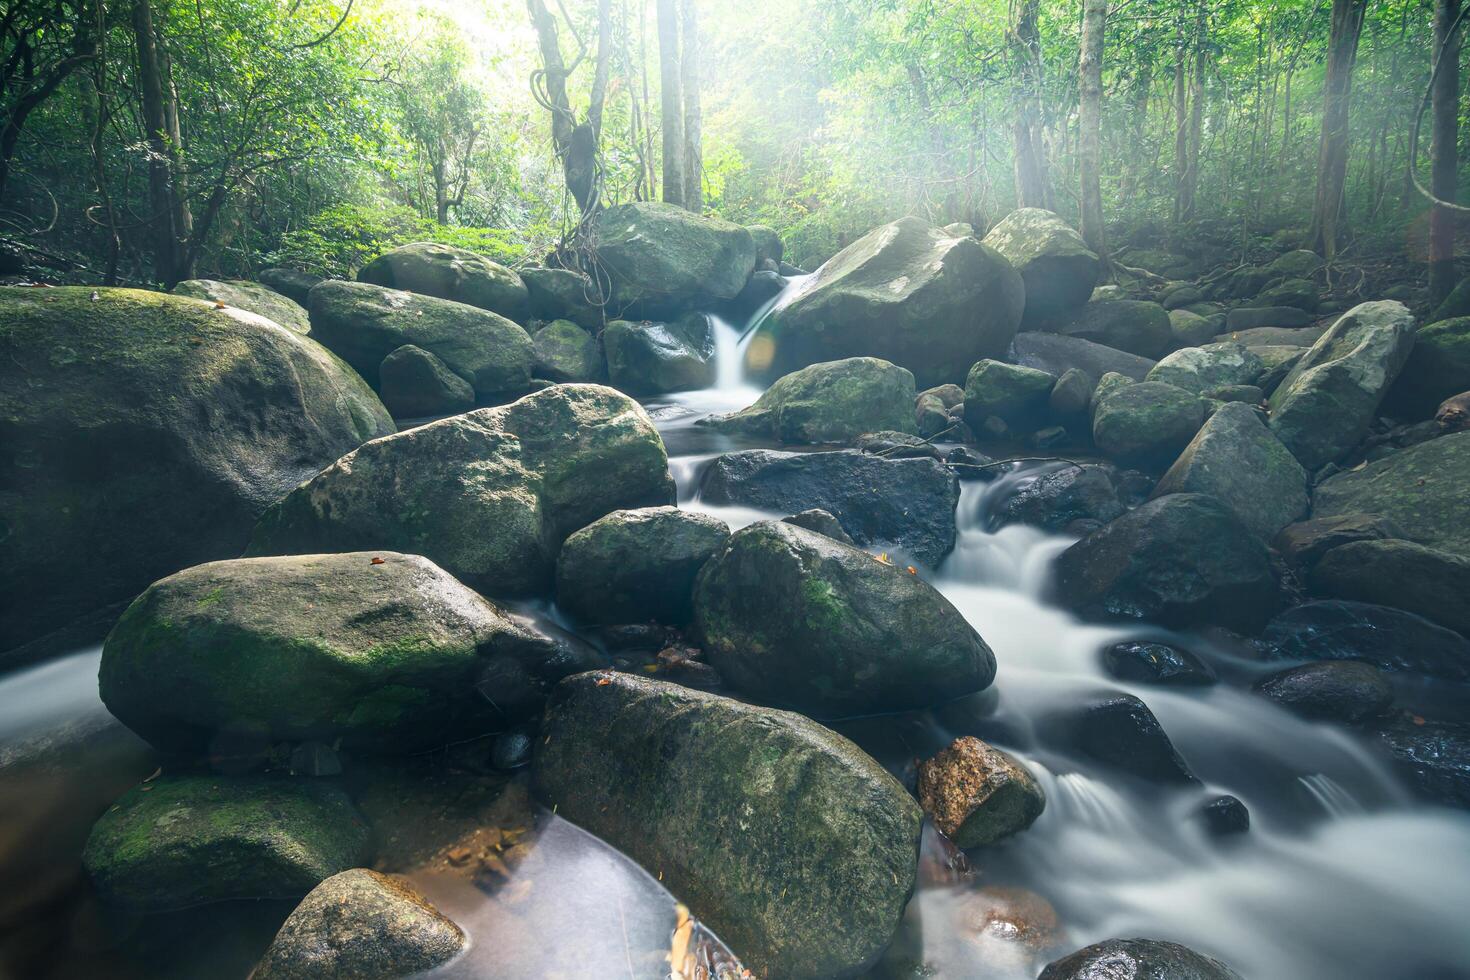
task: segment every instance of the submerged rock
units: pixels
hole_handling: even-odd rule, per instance
[[[911,371],[920,385],[954,382],[976,359],[1001,356],[1016,333],[1026,295],[1021,277],[1000,254],[970,237],[953,237],[913,216],[875,229],[833,257],[770,313],[746,351],[746,367],[754,376],[775,377],[813,363],[866,355],[885,359]]]
[[[989,844],[1024,830],[1034,822],[1045,807],[1045,795],[1028,770],[1011,756],[973,737],[965,736],[957,739],[930,759],[919,763],[917,794],[924,811],[934,819],[935,825],[960,848],[971,848]]]
[[[238,555],[260,512],[333,459],[395,428],[385,408],[357,375],[313,340],[251,313],[151,291],[61,286],[53,289],[0,288],[0,508],[5,512],[0,540],[0,586],[6,598],[0,617],[0,649],[9,649],[107,604],[131,599],[155,579],[198,562]]]
[[[396,418],[412,418],[460,412],[473,407],[476,393],[470,383],[456,374],[434,354],[412,345],[405,345],[390,353],[379,368],[380,390],[384,404]]]
[[[1256,682],[1252,687],[1257,693],[1308,719],[1357,723],[1384,713],[1393,703],[1394,689],[1381,670],[1371,664],[1352,660],[1328,660],[1300,665],[1270,675]]]
[[[730,534],[725,523],[712,516],[665,507],[613,511],[570,536],[563,545],[557,561],[556,588],[558,605],[583,621],[600,624],[634,623],[652,620],[677,625],[689,622],[695,577],[706,562],[723,547]]]
[[[557,319],[538,330],[533,337],[536,359],[535,371],[537,376],[556,383],[587,383],[599,381],[604,373],[603,355],[597,339],[576,323],[566,319]]]
[[[404,880],[359,867],[335,875],[315,887],[288,917],[252,975],[252,980],[317,980],[324,977],[350,977],[356,980],[395,980],[428,971],[456,957],[468,944],[463,932]]]
[[[745,286],[755,268],[757,247],[748,229],[724,220],[699,215],[674,205],[657,202],[634,202],[600,210],[590,227],[590,238],[598,263],[611,279],[610,317],[631,313],[641,316],[674,315],[714,301],[733,299]]]
[[[712,323],[705,313],[690,312],[670,322],[661,322],[616,320],[608,324],[602,335],[610,383],[621,390],[637,395],[651,395],[709,387],[716,378],[715,349]]]
[[[1214,837],[1223,837],[1243,833],[1250,829],[1250,813],[1244,803],[1232,795],[1222,795],[1209,800],[1196,811],[1207,833]]]
[[[1020,273],[1025,285],[1024,324],[1033,326],[1047,321],[1083,305],[1088,301],[1099,276],[1100,262],[1078,233],[1053,212],[1038,208],[1022,208],[1012,212],[993,227],[983,240],[984,244],[996,250]]]
[[[793,705],[810,712],[831,716],[925,707],[986,688],[995,676],[993,653],[946,598],[912,572],[820,534],[780,521],[764,521],[738,531],[702,571],[695,586],[694,623],[711,663],[735,688],[768,702]]]
[[[1410,613],[1393,608],[1343,600],[1328,600],[1305,603],[1281,613],[1268,624],[1263,635],[1267,648],[1281,658],[1300,660],[1360,660],[1388,671],[1418,673],[1455,682],[1470,681],[1470,640]]]
[[[520,625],[425,558],[388,551],[231,560],[197,566],[156,582],[128,608],[106,641],[99,676],[100,695],[112,714],[161,748],[203,749],[216,734],[244,727],[268,741],[315,741],[393,753],[418,751],[503,727],[538,710],[548,688],[563,676],[596,663]]]
[[[1089,522],[1095,527],[1121,517],[1125,510],[1106,466],[1097,464],[1072,465],[1044,474],[1020,486],[995,508],[991,522],[995,528],[1010,523],[1024,523],[1059,533],[1081,522]]]
[[[1413,719],[1402,716],[1382,725],[1373,733],[1377,743],[1406,781],[1423,797],[1440,804],[1470,809],[1470,724],[1460,721]]]
[[[187,296],[235,307],[261,316],[301,334],[309,334],[310,326],[307,310],[300,303],[268,286],[244,280],[229,280],[193,279],[178,283],[173,290],[175,295]]]
[[[83,863],[102,901],[140,912],[160,912],[229,899],[288,898],[303,895],[329,877],[363,863],[368,854],[368,826],[340,788],[315,780],[260,777],[164,776],[129,791],[96,822],[83,854]]]
[[[358,272],[357,279],[362,282],[458,302],[491,311],[520,324],[528,322],[529,303],[527,286],[516,272],[474,252],[436,243],[422,242],[397,247],[375,258]]]
[[[1386,539],[1349,542],[1328,551],[1312,571],[1310,581],[1315,591],[1335,597],[1394,607],[1412,612],[1463,634],[1470,634],[1470,559],[1407,541]]]
[[[762,450],[726,453],[712,462],[700,482],[700,499],[709,504],[744,506],[787,514],[817,507],[834,515],[859,546],[900,550],[926,565],[935,566],[953,549],[956,538],[955,510],[959,499],[959,481],[949,468],[931,459],[887,459],[854,452],[790,453]]]
[[[1141,641],[1124,641],[1109,646],[1103,653],[1103,663],[1110,674],[1118,679],[1139,683],[1175,686],[1204,686],[1214,684],[1217,679],[1215,671],[1210,666],[1188,650],[1161,643]]]
[[[858,357],[812,365],[778,379],[752,406],[728,415],[711,417],[702,422],[722,431],[764,436],[788,444],[847,443],[864,433],[883,431],[914,432],[915,386],[912,373],[878,358]]]
[[[252,555],[345,551],[381,548],[420,553],[486,594],[527,594],[549,585],[556,550],[567,535],[612,510],[671,502],[672,492],[663,442],[643,409],[625,394],[597,385],[558,385],[508,405],[447,418],[370,443],[342,458],[288,495],[260,519],[249,549]]]
[[[674,685],[620,674],[586,674],[563,681],[549,706],[532,769],[533,789],[543,803],[632,856],[684,901],[757,973],[801,980],[853,976],[873,965],[895,934],[915,884],[921,820],[920,808],[891,776],[849,741],[800,715],[761,708]]]
[[[1158,303],[1135,300],[1115,300],[1087,304],[1069,318],[1056,324],[1052,329],[1061,334],[1089,341],[1146,358],[1159,358],[1173,349],[1174,339],[1168,312]]]
[[[1039,980],[1241,980],[1240,976],[1223,963],[1195,952],[1179,944],[1151,939],[1111,939],[1087,947],[1050,964],[1041,972]]]
[[[1091,757],[1125,772],[1156,782],[1194,784],[1198,782],[1153,713],[1142,700],[1130,694],[1112,694],[1085,706],[1073,720],[1072,736],[1078,748]]]

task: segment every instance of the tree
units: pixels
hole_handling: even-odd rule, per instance
[[[1012,0],[1010,11],[1011,23],[1008,46],[1014,83],[1014,163],[1017,202],[1020,207],[1048,207],[1051,203],[1047,184],[1045,155],[1040,132],[1040,86],[1042,66],[1038,16],[1039,0]]]
[[[1100,181],[1101,161],[1101,109],[1104,39],[1108,9],[1107,0],[1084,0],[1078,71],[1079,111],[1079,136],[1078,157],[1080,180],[1080,231],[1088,246],[1106,263],[1108,258]]]
[[[469,51],[450,23],[441,19],[420,43],[409,53],[399,71],[398,97],[400,126],[423,163],[422,170],[428,185],[426,194],[410,193],[415,205],[443,226],[449,223],[450,211],[463,205],[471,181],[474,156],[484,133],[488,96],[468,71]]]
[[[585,120],[579,122],[571,105],[566,82],[587,54],[583,46],[569,68],[561,56],[556,20],[542,0],[527,0],[530,17],[538,38],[543,67],[533,74],[532,89],[537,100],[551,115],[554,152],[561,163],[567,188],[584,216],[594,213],[601,206],[597,158],[612,49],[610,0],[598,0],[599,40],[594,77]]]
[[[1323,85],[1323,113],[1319,147],[1316,191],[1309,239],[1311,247],[1330,260],[1335,257],[1341,232],[1349,141],[1349,113],[1353,74],[1366,6],[1366,0],[1333,0],[1326,73]]]
[[[154,279],[168,287],[192,277],[188,243],[193,231],[193,220],[181,167],[182,143],[176,92],[173,84],[170,60],[160,44],[160,34],[150,0],[133,0],[132,23],[137,55],[142,120],[148,148],[149,192],[150,213],[147,222],[152,230]]]
[[[662,155],[662,200],[684,207],[686,187],[685,168],[686,154],[679,38],[679,14],[675,0],[656,0],[659,50]]]
[[[1433,21],[1434,39],[1431,88],[1432,116],[1430,189],[1434,199],[1454,204],[1457,197],[1459,89],[1459,61],[1461,46],[1459,36],[1460,0],[1435,0]],[[1436,203],[1431,207],[1429,234],[1429,286],[1431,302],[1436,305],[1443,301],[1455,286],[1457,278],[1454,265],[1455,237],[1457,215],[1452,208]]]
[[[101,0],[94,0],[98,9],[94,12],[84,0],[8,0],[0,17],[0,200],[4,199],[13,157],[28,119],[74,72],[90,63],[96,55],[99,22],[102,13]]]
[[[684,181],[684,206],[697,213],[703,210],[702,116],[700,94],[699,43],[697,0],[682,0],[680,51],[681,81],[683,97]]]

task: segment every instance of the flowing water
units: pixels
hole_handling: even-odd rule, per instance
[[[976,734],[1022,758],[1044,786],[1049,804],[1030,830],[962,861],[927,830],[920,886],[894,950],[894,961],[921,960],[941,978],[1031,978],[1050,956],[1111,936],[1173,939],[1230,962],[1247,980],[1448,979],[1470,976],[1470,815],[1415,802],[1353,733],[1300,720],[1247,692],[1249,679],[1263,669],[1211,636],[1080,622],[1044,600],[1049,568],[1071,540],[1020,526],[989,530],[995,504],[1047,466],[1027,464],[989,484],[963,484],[956,549],[929,577],[995,650],[999,673],[992,688],[926,712],[852,720],[835,725],[899,776],[959,734]],[[58,967],[14,976],[243,976],[285,910],[269,906],[219,935],[221,915],[187,920],[212,939],[155,971],[137,953],[109,958],[107,950],[127,943],[102,926],[74,874],[80,842],[96,812],[153,766],[145,747],[109,719],[95,695],[95,648],[0,679],[0,918],[0,928],[47,937]],[[675,897],[619,853],[554,816],[526,810],[528,857],[487,892],[453,875],[419,875],[417,881],[470,933],[472,951],[439,974],[448,977],[662,977],[676,920]],[[1137,781],[1075,752],[1055,721],[1089,697],[1124,690],[1147,702],[1204,786],[1165,789]],[[702,504],[697,483],[710,458],[742,445],[693,423],[705,415],[742,408],[760,394],[739,371],[748,332],[718,321],[719,382],[710,389],[650,401],[648,408],[665,436],[682,506],[713,513],[736,527],[777,514]],[[1101,670],[1099,652],[1120,638],[1174,640],[1212,663],[1224,681],[1210,688],[1165,689],[1120,683]],[[1226,792],[1251,810],[1249,833],[1212,838],[1194,815],[1201,803]],[[719,946],[706,935],[706,953],[717,961]],[[77,945],[104,951],[77,958]]]

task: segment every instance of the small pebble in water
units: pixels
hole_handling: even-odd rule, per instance
[[[1210,800],[1199,809],[1198,816],[1203,823],[1206,831],[1212,836],[1219,837],[1247,832],[1250,825],[1250,814],[1245,804],[1232,795],[1221,795]]]
[[[521,767],[529,763],[532,745],[530,737],[525,732],[511,731],[497,735],[492,746],[491,763],[497,770],[512,770]]]

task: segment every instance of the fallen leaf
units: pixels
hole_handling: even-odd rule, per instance
[[[384,559],[380,557],[373,557],[370,563],[373,565],[381,565],[385,563]]]

